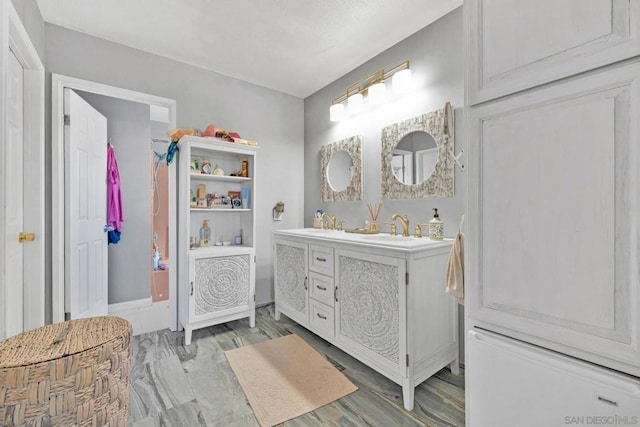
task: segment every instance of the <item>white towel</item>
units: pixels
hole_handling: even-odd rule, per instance
[[[459,232],[452,247],[448,264],[447,273],[447,281],[446,292],[455,296],[459,304],[464,305],[464,234]]]

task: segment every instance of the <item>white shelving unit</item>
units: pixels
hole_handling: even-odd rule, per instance
[[[178,318],[181,326],[185,331],[185,346],[190,344],[193,330],[237,319],[248,317],[252,328],[255,324],[255,206],[257,147],[235,144],[215,138],[185,136],[179,141],[178,183]],[[240,192],[247,188],[250,196],[242,208],[191,207],[191,198],[201,184],[206,186],[206,193],[228,196],[229,191]],[[190,248],[190,237],[199,237],[199,232],[204,220],[208,221],[211,232],[211,246]],[[209,162],[213,168],[219,167],[224,170],[225,175],[195,174],[191,168],[192,159]],[[229,174],[240,170],[244,158],[248,161],[248,177],[229,176]],[[236,244],[236,236],[241,236],[241,244]]]

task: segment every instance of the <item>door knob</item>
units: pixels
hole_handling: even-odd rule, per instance
[[[34,241],[35,239],[35,233],[28,233],[20,232],[19,235],[19,242],[30,241]]]

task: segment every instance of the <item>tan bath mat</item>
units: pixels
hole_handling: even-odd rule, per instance
[[[320,354],[294,333],[287,336],[225,352],[227,358],[247,397],[257,419],[261,426],[273,426],[316,409],[355,391],[358,388]]]

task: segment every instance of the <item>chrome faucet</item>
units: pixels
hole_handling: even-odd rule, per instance
[[[401,234],[405,237],[409,237],[410,236],[409,231],[409,221],[407,213],[406,215],[405,213],[404,217],[399,214],[393,214],[392,216],[392,220],[398,220],[401,222],[403,229],[403,233]]]
[[[323,227],[326,229],[334,230],[335,228],[335,216],[329,215],[327,212],[323,213],[321,219],[322,219]],[[324,227],[325,221],[328,222],[328,226]]]

